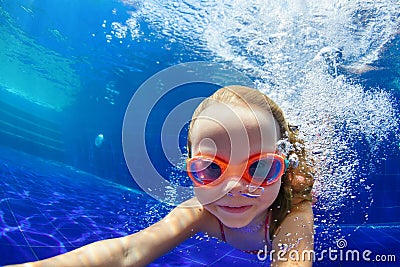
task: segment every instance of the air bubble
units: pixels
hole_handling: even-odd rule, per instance
[[[151,28],[156,29],[170,42],[186,42],[195,50],[192,44],[197,44],[210,51],[218,58],[228,63],[258,79],[257,88],[266,93],[284,110],[287,116],[299,126],[299,136],[305,140],[305,147],[317,159],[314,189],[314,194],[318,200],[314,206],[316,213],[315,221],[328,227],[332,227],[351,218],[349,210],[357,208],[359,212],[366,212],[373,201],[372,197],[365,201],[360,198],[361,191],[371,194],[373,184],[366,184],[379,159],[371,155],[370,162],[364,163],[360,161],[364,154],[373,155],[378,153],[383,154],[386,147],[400,149],[400,142],[388,140],[388,136],[395,136],[394,140],[399,140],[399,118],[395,108],[396,100],[384,90],[365,88],[340,73],[330,73],[326,71],[326,64],[341,64],[347,72],[360,73],[366,70],[367,64],[377,59],[382,48],[396,35],[398,30],[394,22],[399,16],[398,5],[392,1],[338,1],[323,0],[319,1],[305,0],[303,9],[296,5],[280,1],[270,1],[268,6],[261,0],[237,0],[233,6],[221,1],[202,1],[188,0],[189,5],[166,5],[162,0],[146,1],[145,8],[139,8],[131,18],[136,24],[131,28],[140,33],[136,18],[140,17],[149,22]],[[330,44],[324,49],[334,51],[335,46],[345,53],[342,58],[346,62],[314,62],[314,57],[324,48],[322,44]],[[355,144],[362,146],[363,151],[357,151]],[[336,72],[340,69],[335,65],[330,68]]]

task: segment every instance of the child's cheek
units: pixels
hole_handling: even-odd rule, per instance
[[[195,195],[199,201],[203,206],[214,202],[223,197],[226,193],[221,192],[221,189],[217,187],[195,187],[194,190]]]

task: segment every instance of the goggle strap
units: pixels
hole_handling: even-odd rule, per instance
[[[183,171],[187,170],[187,161],[185,161],[182,166],[182,170],[185,170]]]

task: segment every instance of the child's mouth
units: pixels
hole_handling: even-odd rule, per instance
[[[244,206],[239,206],[235,207],[231,206],[219,206],[221,209],[227,212],[234,213],[241,213],[246,211],[251,208],[251,205],[248,205]]]

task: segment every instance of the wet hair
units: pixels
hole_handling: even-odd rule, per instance
[[[289,125],[285,118],[284,113],[278,105],[267,96],[258,90],[243,86],[233,85],[219,89],[212,95],[201,102],[194,112],[189,126],[188,139],[188,156],[191,157],[191,139],[193,126],[201,112],[213,104],[218,103],[222,103],[236,107],[245,105],[250,108],[259,108],[271,113],[279,125],[281,136],[277,139],[286,140],[290,143],[291,148],[287,156],[288,157],[295,155],[298,159],[297,164],[291,164],[282,177],[280,190],[277,197],[273,203],[269,208],[272,213],[272,219],[270,223],[270,234],[274,235],[282,222],[286,216],[290,211],[293,199],[296,198],[297,202],[304,200],[311,201],[311,190],[314,182],[313,173],[313,162],[307,152],[304,145],[304,141],[299,138],[297,127]]]

